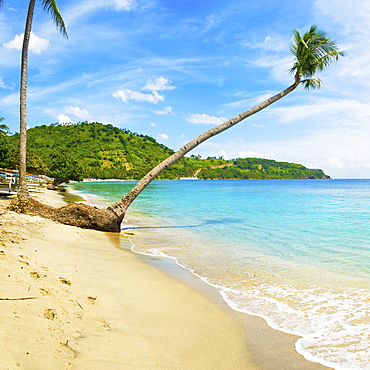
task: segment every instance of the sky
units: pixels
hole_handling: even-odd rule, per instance
[[[43,11],[40,0],[36,3],[29,55],[27,118],[28,127],[61,122],[97,121],[151,136],[175,151],[201,133],[235,116],[288,87],[294,81],[288,70],[294,65],[289,48],[293,28],[303,34],[313,25],[326,32],[346,55],[317,76],[324,82],[320,90],[307,91],[300,87],[273,105],[195,148],[190,154],[228,158],[257,157],[303,164],[309,168],[320,168],[333,178],[370,178],[370,52],[369,46],[370,26],[370,2],[363,0],[279,0],[196,0],[56,0],[67,28],[68,39],[58,32],[50,15]],[[0,115],[13,133],[19,131],[19,89],[21,47],[28,4],[28,0],[4,1],[0,13]]]

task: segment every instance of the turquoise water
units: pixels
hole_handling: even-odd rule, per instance
[[[296,350],[308,359],[336,369],[370,369],[370,244],[369,237],[370,215],[370,180],[227,180],[223,181],[154,181],[135,201],[126,217],[128,222],[123,224],[122,228],[138,228],[139,235],[132,237],[133,250],[141,253],[171,257],[210,284],[217,287],[228,304],[234,309],[263,317],[270,326],[285,332],[301,336],[296,345]],[[132,188],[133,182],[99,182],[73,185],[74,190],[82,194],[88,202],[106,206],[112,202],[116,201]]]

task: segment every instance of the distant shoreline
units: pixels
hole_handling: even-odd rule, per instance
[[[268,181],[271,180],[332,180],[332,178],[328,176],[328,177],[320,179],[314,178],[299,178],[295,179],[291,178],[273,179],[273,178],[266,179],[252,178],[248,179],[234,178],[223,179],[219,178],[215,179],[209,179],[189,178],[167,179],[155,179],[151,181],[226,181],[230,180],[234,181],[239,180],[243,181],[264,180]],[[90,179],[88,178],[81,181],[82,183],[89,182],[137,182],[141,180],[136,179]],[[69,184],[79,183],[80,182],[74,181],[70,181]]]

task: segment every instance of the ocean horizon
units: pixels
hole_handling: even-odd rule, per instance
[[[154,181],[143,191],[130,208],[121,228],[138,230],[138,234],[131,238],[132,250],[138,253],[175,259],[177,263],[217,289],[230,307],[238,311],[262,317],[272,327],[281,331],[300,336],[296,343],[296,350],[307,359],[335,369],[368,369],[370,361],[370,306],[370,243],[368,239],[370,218],[370,180],[364,179],[278,180]],[[89,203],[106,207],[126,194],[136,182],[124,181],[75,183],[69,186],[73,192],[80,195]]]

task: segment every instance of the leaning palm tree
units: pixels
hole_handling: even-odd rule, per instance
[[[307,89],[321,88],[321,80],[315,76],[317,72],[322,71],[334,60],[338,60],[339,56],[344,56],[344,53],[338,50],[336,43],[331,39],[327,37],[323,31],[318,30],[316,26],[312,26],[308,32],[302,37],[297,30],[293,30],[292,42],[290,46],[290,50],[294,56],[294,63],[289,72],[294,75],[294,80],[293,84],[283,91],[252,108],[217,126],[203,133],[185,145],[175,153],[150,171],[143,179],[138,182],[136,186],[119,201],[108,208],[116,214],[118,219],[122,221],[128,208],[145,187],[156,177],[163,171],[183,157],[187,153],[203,142],[216,135],[226,130],[277,101],[293,91],[301,84]]]
[[[38,208],[32,200],[29,211],[46,217],[55,219],[61,222],[85,228],[90,228],[99,230],[119,232],[121,223],[125,216],[127,209],[148,184],[162,172],[204,141],[226,130],[254,114],[269,106],[295,90],[300,84],[306,89],[321,88],[321,80],[315,76],[317,72],[323,71],[333,61],[344,55],[338,48],[335,42],[322,31],[318,30],[316,26],[312,26],[302,37],[298,31],[294,29],[290,50],[294,56],[294,63],[290,71],[294,78],[293,84],[286,89],[256,106],[217,126],[203,133],[182,147],[175,153],[159,164],[141,179],[121,200],[104,210],[81,204],[73,204],[54,210],[49,207]]]
[[[29,197],[28,193],[26,177],[26,142],[27,120],[26,104],[27,92],[28,55],[30,37],[31,33],[34,11],[36,0],[30,0],[28,10],[26,22],[22,49],[21,62],[20,100],[20,147],[19,152],[20,156],[19,169],[19,186],[18,195],[21,197]],[[68,37],[65,25],[62,17],[59,11],[57,3],[55,0],[40,0],[44,10],[49,13],[50,13],[55,24],[61,33],[66,37]],[[0,7],[4,1],[0,0]]]

